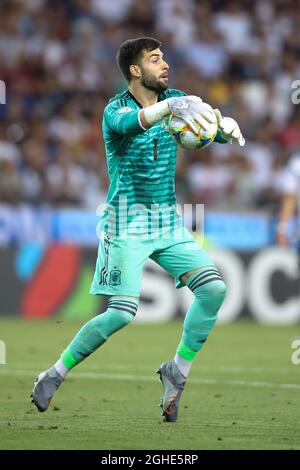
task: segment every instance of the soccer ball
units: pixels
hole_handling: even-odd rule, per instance
[[[197,136],[184,120],[174,115],[171,115],[167,124],[168,129],[176,143],[183,147],[187,149],[193,150],[198,149],[203,149],[206,147],[214,140],[218,130],[218,126],[217,121],[213,123],[209,124],[209,129],[207,130],[199,125],[200,132]]]

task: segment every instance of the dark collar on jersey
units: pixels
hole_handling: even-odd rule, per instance
[[[129,90],[127,92],[128,94],[135,103],[141,108],[143,108],[143,107],[139,101],[135,98]],[[162,96],[161,95],[160,93],[158,96],[158,102],[161,101]]]

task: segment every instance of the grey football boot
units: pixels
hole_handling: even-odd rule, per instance
[[[36,379],[34,387],[30,396],[32,402],[37,408],[41,413],[47,410],[50,404],[52,398],[55,392],[64,380],[58,373],[54,367],[52,367],[45,372],[41,372]]]
[[[178,410],[179,401],[186,381],[186,379],[180,371],[174,361],[175,360],[161,364],[157,372],[160,376],[160,380],[163,386],[163,396],[161,402],[162,414],[165,418],[165,421],[171,422],[175,422],[177,420]]]

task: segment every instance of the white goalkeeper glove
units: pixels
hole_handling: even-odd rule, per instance
[[[232,143],[232,141],[238,142],[240,146],[244,146],[245,142],[245,140],[242,134],[238,124],[233,118],[227,117],[223,117],[218,109],[214,109],[215,114],[217,119],[219,129],[221,130],[222,136],[224,139],[231,143]]]
[[[196,96],[190,95],[188,96],[176,97],[168,99],[168,103],[169,111],[176,116],[184,120],[197,135],[199,131],[198,124],[202,127],[207,130],[209,129],[211,123],[215,123],[217,122],[215,113],[211,106],[203,102],[201,98]]]

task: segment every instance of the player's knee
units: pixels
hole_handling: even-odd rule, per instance
[[[138,298],[129,297],[121,296],[123,297],[114,296],[109,299],[108,305],[108,310],[111,314],[112,318],[117,325],[119,329],[125,326],[131,322],[134,318],[137,312],[139,300]]]
[[[118,315],[118,319],[119,321],[120,327],[123,327],[127,325],[134,319],[135,315],[131,313],[124,311],[119,311],[117,315]]]
[[[218,280],[213,280],[202,285],[198,287],[193,291],[195,296],[200,302],[208,307],[207,310],[213,312],[217,313],[223,302],[226,296],[226,286],[222,279]]]
[[[219,280],[217,281],[213,281],[207,284],[206,287],[206,295],[208,296],[212,296],[215,300],[216,304],[219,304],[219,308],[220,308],[226,296],[226,290],[227,292],[226,286],[223,280]]]

